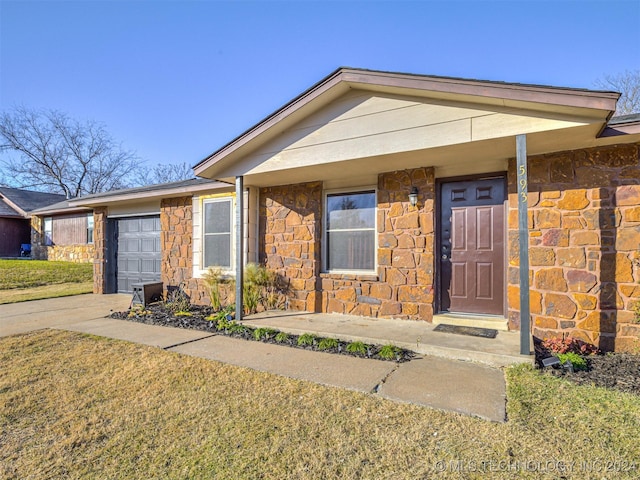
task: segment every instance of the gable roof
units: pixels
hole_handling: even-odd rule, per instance
[[[0,205],[4,204],[4,208],[0,206],[0,215],[5,216],[17,216],[28,217],[32,211],[61,201],[65,199],[64,195],[39,192],[21,189],[6,187],[0,187]],[[15,212],[12,215],[11,211]]]
[[[467,102],[471,104],[526,110],[533,110],[543,113],[571,115],[601,123],[600,132],[614,111],[620,93],[572,88],[534,85],[379,71],[341,67],[270,115],[198,163],[194,168],[195,174],[211,178],[225,178],[221,170],[253,151],[261,144],[272,139],[279,133],[291,128],[299,121],[353,89],[385,94],[419,97],[441,102]]]

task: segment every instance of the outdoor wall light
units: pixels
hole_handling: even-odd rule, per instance
[[[414,186],[412,186],[410,191],[409,196],[408,194],[410,204],[413,208],[417,205],[418,199],[418,188]]]

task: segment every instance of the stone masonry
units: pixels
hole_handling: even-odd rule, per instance
[[[531,310],[533,335],[540,338],[572,336],[596,345],[605,350],[627,351],[640,349],[640,327],[633,311],[640,303],[640,177],[639,144],[573,151],[529,158],[529,206]],[[509,171],[509,245],[508,292],[510,328],[519,328],[519,311],[517,205],[515,182],[515,166],[512,162]]]
[[[261,263],[285,278],[289,282],[291,293],[288,303],[289,308],[296,310],[321,311],[321,298],[317,289],[320,270],[320,253],[322,182],[264,188],[260,192],[259,202],[260,222],[259,226],[260,244],[259,254]]]
[[[107,219],[107,207],[96,207],[94,210],[94,274],[93,278],[94,282],[93,293],[98,294],[102,294],[107,293],[107,278],[106,274],[107,270],[106,259],[106,241]]]
[[[160,216],[161,234],[161,280],[167,294],[167,288],[181,286],[190,297],[192,302],[196,304],[206,304],[208,301],[202,280],[193,278],[193,264],[192,241],[193,230],[192,225],[193,214],[192,197],[188,196],[178,198],[162,199],[161,204]]]
[[[288,304],[291,309],[354,314],[358,315],[431,320],[433,313],[433,291],[434,197],[435,185],[433,169],[427,168],[388,173],[378,176],[378,275],[352,275],[321,273],[320,244],[322,236],[322,182],[283,186],[262,189],[260,195],[261,239],[261,261],[289,280],[292,293]],[[408,196],[411,186],[419,187],[418,206],[409,206]]]

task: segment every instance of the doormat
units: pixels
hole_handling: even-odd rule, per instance
[[[437,332],[451,333],[456,334],[473,336],[487,338],[494,338],[498,335],[498,331],[494,329],[483,328],[464,326],[458,326],[446,324],[440,324],[433,330]]]

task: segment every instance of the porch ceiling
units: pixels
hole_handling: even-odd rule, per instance
[[[515,135],[527,134],[529,155],[587,147],[609,141],[597,138],[613,111],[618,94],[613,93],[398,74],[341,69],[194,167],[197,175],[229,182],[236,176],[244,176],[246,185],[269,186],[320,180],[336,185],[342,182],[357,184],[374,183],[379,173],[418,167],[433,167],[443,172],[478,173],[503,169],[507,159],[515,156]]]

